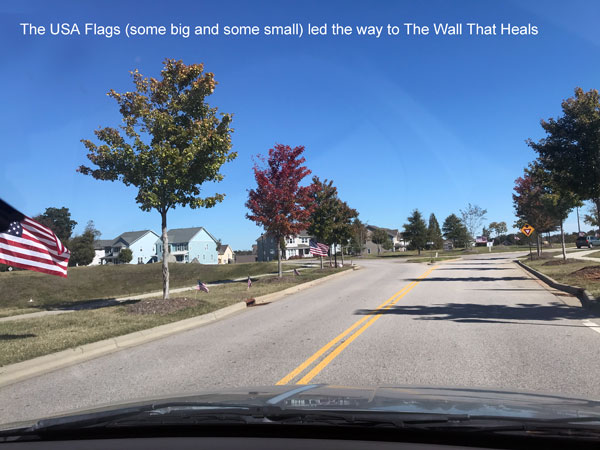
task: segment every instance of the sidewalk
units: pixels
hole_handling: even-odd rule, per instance
[[[600,251],[597,249],[591,249],[591,250],[568,252],[567,253],[567,258],[572,259],[591,261],[595,262],[600,263],[600,258],[588,257],[589,254]],[[560,254],[553,257],[555,258],[562,258],[562,253]]]
[[[82,310],[90,310],[113,306],[128,301],[162,296],[162,290],[141,294],[133,295],[97,301],[91,301],[85,304],[80,304],[58,309],[17,315],[0,318],[0,323],[5,322],[30,319],[53,315],[64,314]],[[213,287],[236,282],[247,282],[247,276],[235,279],[206,284],[209,287]],[[168,293],[173,294],[192,290],[196,286],[189,286],[180,288],[170,289]],[[251,276],[251,280],[275,275],[272,273],[268,273]],[[310,263],[298,268],[298,269],[314,267]],[[293,272],[294,269],[282,271],[285,272]]]

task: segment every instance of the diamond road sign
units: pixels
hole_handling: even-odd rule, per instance
[[[527,236],[528,237],[531,235],[534,230],[534,228],[528,224],[526,224],[521,228],[521,232]]]

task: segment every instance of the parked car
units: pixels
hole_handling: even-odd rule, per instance
[[[577,248],[587,247],[590,248],[598,246],[600,246],[600,239],[594,236],[581,236],[577,238],[576,243]]]

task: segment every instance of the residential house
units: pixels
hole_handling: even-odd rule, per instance
[[[158,235],[154,232],[150,230],[143,230],[139,231],[132,231],[123,233],[116,238],[104,247],[104,256],[100,257],[101,264],[119,264],[119,254],[122,249],[127,248],[131,250],[132,254],[132,258],[129,264],[144,264],[156,261],[155,244]]]
[[[94,258],[90,264],[91,265],[98,265],[102,264],[102,257],[106,255],[105,249],[111,245],[112,241],[110,240],[95,240],[94,243],[94,248],[95,254]]]
[[[381,245],[378,245],[371,241],[371,237],[374,231],[378,229],[382,229],[386,231],[392,243],[392,247],[391,251],[405,251],[408,243],[404,238],[402,233],[397,229],[392,229],[374,226],[375,225],[367,225],[367,236],[366,243],[364,247],[364,254],[378,254],[378,250],[385,251]]]
[[[310,258],[314,256],[310,252],[310,239],[316,239],[304,230],[297,235],[285,237],[285,249],[282,255],[282,259],[287,259]],[[277,260],[277,248],[275,238],[270,234],[266,233],[257,238],[257,261],[268,261]],[[341,246],[337,246],[337,251],[341,251]]]
[[[223,245],[218,246],[218,264],[232,264],[235,260],[235,254],[230,246],[226,244],[221,244]]]
[[[185,263],[194,262],[204,264],[217,264],[219,260],[218,258],[217,241],[209,232],[202,227],[195,227],[193,228],[184,228],[168,230],[169,258],[169,262],[180,262]],[[155,241],[155,250],[158,260],[162,260],[162,240],[159,239]]]

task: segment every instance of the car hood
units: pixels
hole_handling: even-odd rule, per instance
[[[51,418],[73,417],[149,405],[162,406],[171,404],[212,407],[277,407],[283,409],[313,411],[376,411],[391,413],[418,413],[514,418],[545,420],[560,420],[574,418],[597,418],[600,423],[600,401],[534,393],[462,388],[407,386],[388,386],[366,387],[314,384],[299,386],[271,386],[236,388],[200,391],[196,394],[172,397],[148,398],[125,403],[106,405],[91,409],[82,409]],[[2,425],[1,430],[34,425],[38,420]]]

